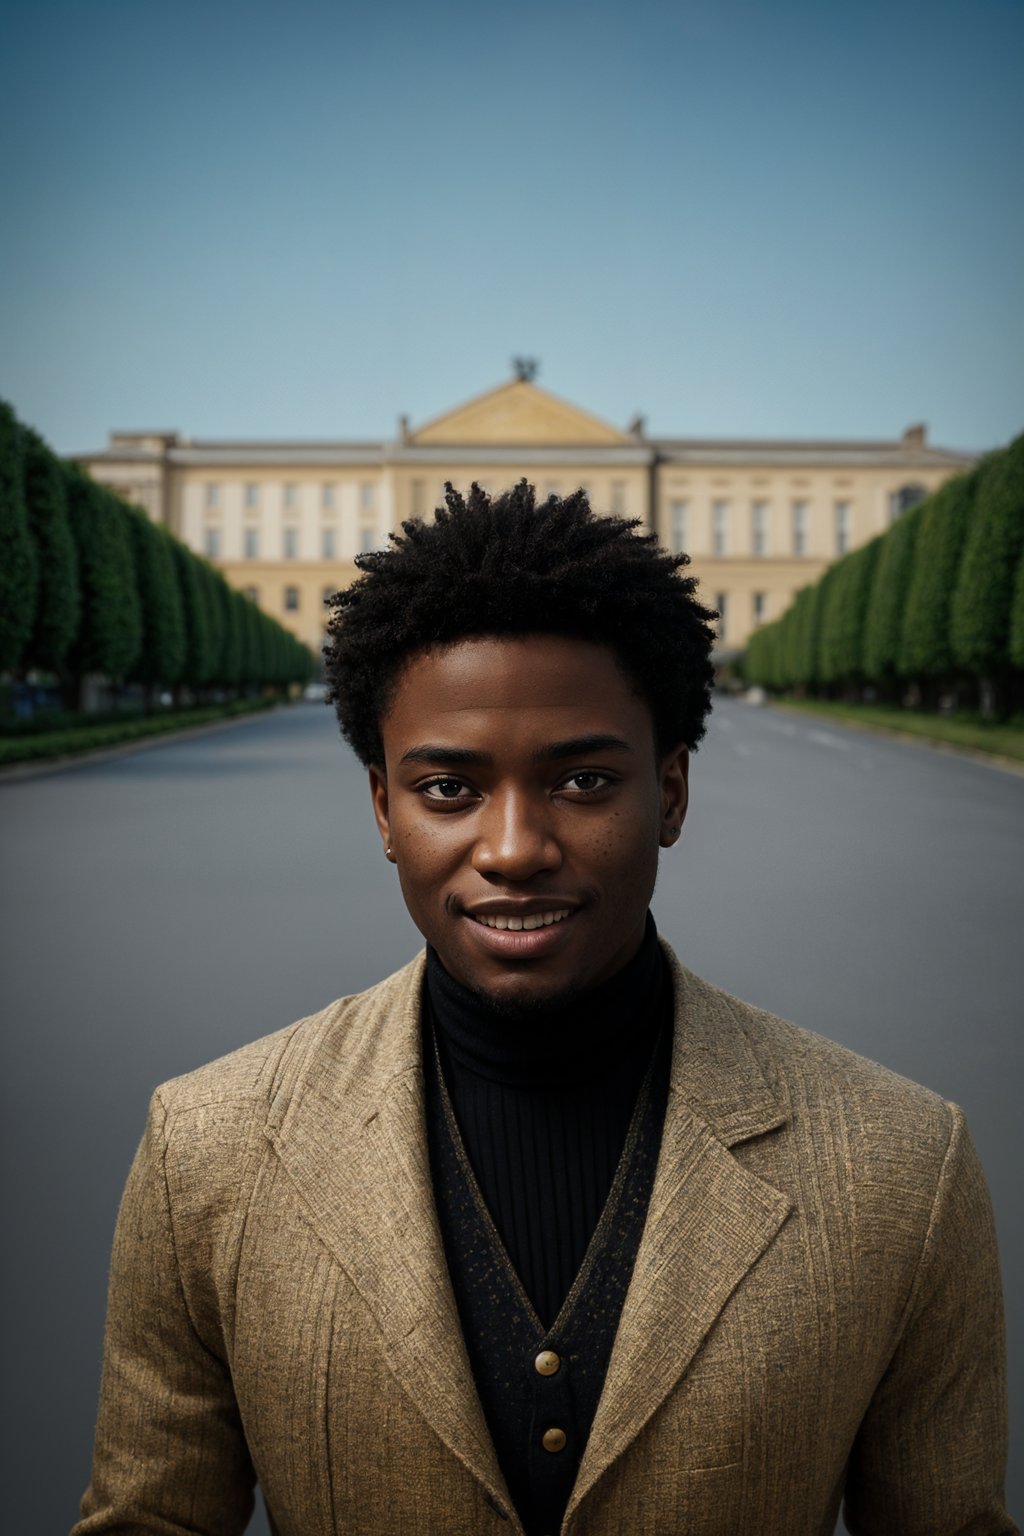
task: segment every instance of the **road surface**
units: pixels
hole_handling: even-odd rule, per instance
[[[371,820],[366,778],[340,743],[328,709],[305,704],[213,733],[25,782],[0,784],[5,912],[1,957],[6,1022],[3,1070],[4,1233],[15,1235],[4,1272],[5,1447],[10,1459],[3,1526],[19,1536],[54,1536],[70,1527],[87,1477],[99,1369],[109,1243],[120,1191],[154,1085],[381,978],[419,948]],[[1010,1326],[1011,1380],[1018,1411],[1024,1396],[1024,1216],[1019,1199],[1024,779],[985,765],[798,716],[721,700],[707,741],[692,763],[690,813],[680,843],[666,855],[654,906],[660,929],[689,965],[709,979],[924,1082],[964,1105],[990,1179],[999,1226]],[[1024,1458],[1019,1451],[1011,1472],[1012,1509],[1024,1508]],[[251,1535],[267,1530],[259,1511]]]

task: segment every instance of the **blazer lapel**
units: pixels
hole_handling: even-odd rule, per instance
[[[680,967],[670,952],[676,1000],[676,1019],[671,1084],[660,1155],[645,1228],[595,1420],[567,1512],[567,1520],[603,1472],[625,1450],[688,1368],[731,1294],[773,1240],[791,1209],[790,1199],[741,1167],[728,1148],[785,1124],[787,1111],[761,1073],[752,1049],[725,996]]]
[[[278,1089],[268,1133],[282,1164],[306,1206],[317,1233],[349,1276],[381,1329],[388,1367],[441,1439],[494,1496],[510,1504],[474,1384],[447,1269],[432,1191],[425,1129],[420,1044],[420,998],[423,957],[360,998],[336,1006],[337,1023],[315,1036]]]

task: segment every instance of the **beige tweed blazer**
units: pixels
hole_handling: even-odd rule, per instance
[[[917,1085],[731,997],[676,965],[677,1017],[669,1103],[649,1213],[597,1414],[561,1532],[584,1536],[831,1536],[845,1488],[847,1527],[866,1536],[985,1536],[1016,1531],[1002,1504],[1005,1426],[1001,1301],[989,1197],[960,1112]],[[113,1258],[105,1358],[93,1474],[74,1536],[236,1536],[246,1528],[257,1477],[278,1536],[513,1536],[522,1530],[499,1469],[471,1376],[436,1220],[428,1168],[419,1039],[422,957],[383,983],[158,1090],[121,1207]]]

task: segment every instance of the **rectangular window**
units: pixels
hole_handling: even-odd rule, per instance
[[[327,559],[334,559],[336,556],[336,530],[333,528],[323,528],[321,535],[321,542],[322,558]]]
[[[219,506],[220,496],[220,486],[216,483],[207,483],[205,486],[205,504],[207,508],[215,508]]]
[[[323,509],[329,511],[334,509],[335,505],[335,486],[331,483],[323,483],[321,490],[321,503]]]
[[[716,556],[724,556],[727,551],[728,521],[728,502],[723,500],[713,502],[712,513],[712,553]]]
[[[621,516],[626,515],[626,483],[621,481],[613,481],[611,487],[611,510],[614,515]]]
[[[753,595],[753,619],[755,626],[759,626],[764,622],[766,611],[766,594],[763,592],[755,592]]]
[[[298,486],[293,483],[286,483],[283,488],[283,501],[285,509],[294,509],[297,504]]]
[[[757,501],[752,504],[752,553],[756,556],[764,556],[767,552],[768,524],[768,504],[763,501]]]
[[[426,486],[423,479],[414,479],[411,484],[411,509],[413,517],[423,517],[426,510]]]
[[[323,586],[322,593],[322,598],[324,605],[328,604],[338,590],[336,586],[332,585]]]
[[[259,530],[254,528],[245,528],[243,536],[243,551],[245,559],[259,559]]]
[[[205,530],[204,543],[204,550],[207,557],[214,560],[220,556],[221,548],[221,532],[219,528],[208,526]]]
[[[851,507],[849,502],[844,501],[835,503],[835,551],[838,556],[846,553],[850,546],[851,524]]]
[[[376,503],[376,487],[374,483],[370,482],[365,482],[360,485],[360,506],[365,511],[374,510]]]
[[[260,595],[259,588],[253,586],[249,586],[243,589],[245,595],[253,604],[258,604]]]
[[[717,631],[719,639],[724,641],[727,627],[727,592],[717,592],[715,602],[715,606],[718,614]]]
[[[793,554],[797,556],[804,556],[807,552],[807,535],[808,513],[807,503],[803,501],[795,501],[792,505],[792,546]]]
[[[286,611],[297,611],[299,608],[299,592],[297,587],[293,586],[289,586],[285,588],[284,601],[284,607]]]
[[[671,544],[674,552],[681,553],[685,551],[687,540],[687,502],[683,500],[675,500],[670,503]]]
[[[246,509],[256,509],[259,503],[258,490],[258,485],[254,483],[247,483],[244,488],[244,505]]]
[[[363,525],[360,529],[360,552],[364,554],[372,552],[377,549],[378,543],[376,529],[371,525]]]
[[[298,557],[299,547],[299,530],[295,527],[286,527],[283,534],[283,554],[285,559],[294,559]]]

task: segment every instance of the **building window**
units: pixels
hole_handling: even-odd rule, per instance
[[[753,621],[756,627],[764,622],[766,611],[766,594],[763,592],[753,592]]]
[[[718,615],[717,628],[718,638],[723,641],[726,635],[727,621],[727,592],[717,592],[715,601],[715,605]]]
[[[322,558],[327,559],[334,559],[336,556],[336,530],[333,528],[323,528],[321,534],[321,548]]]
[[[360,506],[365,511],[370,511],[374,509],[376,504],[376,487],[374,483],[370,482],[365,482],[360,485]]]
[[[844,555],[850,547],[851,521],[851,507],[849,502],[843,501],[835,503],[835,550],[837,555]]]
[[[674,551],[680,553],[685,552],[687,539],[687,502],[683,500],[673,500],[670,506],[671,543]]]
[[[763,501],[757,501],[752,504],[752,526],[751,530],[752,538],[751,546],[754,556],[764,556],[767,552],[768,530],[768,504]]]
[[[325,585],[322,590],[322,598],[324,605],[328,605],[338,589],[335,585]]]
[[[792,546],[793,554],[797,556],[804,556],[807,552],[807,535],[808,513],[807,503],[803,501],[794,501],[792,505]]]
[[[221,550],[221,530],[216,527],[207,527],[204,532],[204,553],[210,559],[219,558]]]
[[[712,553],[716,556],[724,556],[727,551],[728,511],[728,501],[718,500],[713,503],[712,512]]]
[[[244,505],[246,509],[257,509],[259,502],[258,485],[254,483],[247,483],[244,488]]]
[[[423,517],[426,509],[426,489],[425,482],[421,479],[414,479],[411,483],[411,509],[413,517]]]
[[[286,611],[297,611],[299,608],[299,592],[297,587],[293,586],[289,586],[285,588],[284,597],[284,607]]]
[[[285,559],[297,559],[299,551],[299,530],[295,527],[286,527],[283,532],[283,554]]]
[[[613,481],[611,485],[611,510],[614,515],[624,516],[626,512],[626,483],[621,481]]]
[[[297,485],[293,483],[286,483],[283,488],[283,502],[286,509],[294,509],[297,504]]]
[[[366,554],[374,551],[378,548],[378,543],[376,529],[371,525],[363,525],[360,529],[360,553]]]
[[[928,494],[926,486],[914,483],[910,483],[901,487],[896,491],[891,493],[889,499],[889,508],[890,522],[894,522],[913,506],[924,500]]]
[[[246,586],[243,590],[246,597],[255,604],[258,604],[260,595],[259,588],[255,586]]]
[[[259,530],[255,528],[245,528],[243,535],[243,553],[245,559],[259,559]]]
[[[321,503],[324,510],[333,510],[335,506],[335,485],[331,483],[323,483],[321,490]]]
[[[205,486],[205,504],[207,508],[217,508],[220,503],[220,486],[216,483],[207,483]]]

